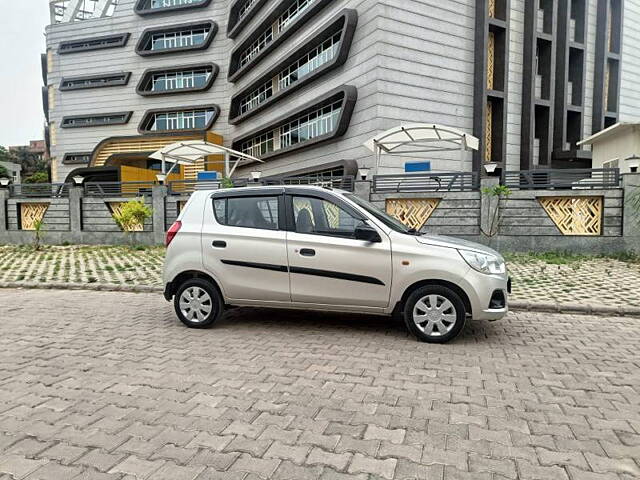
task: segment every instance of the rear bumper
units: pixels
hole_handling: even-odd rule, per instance
[[[168,282],[165,286],[163,294],[165,299],[170,302],[174,295],[174,291],[172,282]]]

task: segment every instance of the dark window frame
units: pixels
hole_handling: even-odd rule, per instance
[[[212,0],[202,0],[198,3],[193,4],[181,5],[157,9],[153,9],[149,7],[144,7],[144,4],[150,3],[150,0],[137,0],[134,9],[135,13],[141,16],[154,15],[156,14],[171,13],[178,11],[188,10],[200,8],[204,8],[209,6]]]
[[[265,127],[260,127],[232,140],[232,148],[239,151],[242,143],[254,137],[276,129],[301,116],[311,112],[317,109],[331,104],[337,101],[342,97],[342,102],[340,114],[336,127],[332,132],[270,152],[260,157],[262,161],[284,155],[292,152],[309,148],[341,136],[347,132],[357,99],[357,88],[351,85],[343,85],[328,92],[297,109],[282,116],[271,122]]]
[[[59,87],[59,91],[69,91],[111,87],[120,86],[126,86],[129,82],[131,76],[131,72],[111,72],[107,73],[82,76],[66,77],[62,77]],[[103,79],[111,77],[121,77],[120,79],[111,81],[111,82],[92,85],[84,85],[70,86],[64,84],[68,82],[79,81],[87,81]]]
[[[60,123],[60,128],[87,128],[107,126],[127,124],[129,121],[133,113],[131,110],[126,112],[110,112],[98,114],[80,115],[72,115],[63,117]],[[69,125],[65,123],[71,120],[75,120],[104,117],[108,117],[111,116],[119,116],[123,118],[121,120],[85,125]]]
[[[60,55],[99,50],[125,47],[129,40],[131,33],[125,33],[91,37],[75,40],[61,42],[58,47],[58,54]],[[115,40],[115,42],[109,43],[103,43],[109,40]]]
[[[204,62],[165,68],[151,68],[144,71],[136,88],[137,94],[143,96],[150,96],[169,95],[207,91],[211,88],[218,75],[220,69],[218,65],[212,62]],[[211,68],[211,75],[207,83],[204,87],[192,87],[183,89],[157,92],[145,90],[145,86],[151,81],[151,75],[165,73],[175,73],[186,70],[193,70],[199,68]]]
[[[238,35],[255,15],[259,11],[264,7],[268,0],[256,0],[255,4],[251,7],[243,17],[239,20],[239,11],[243,5],[252,0],[235,0],[230,8],[227,25],[227,37],[232,39],[238,36]]]
[[[138,126],[138,132],[143,135],[157,135],[181,133],[181,134],[198,133],[205,132],[209,130],[218,118],[220,114],[220,107],[216,104],[197,104],[199,105],[180,106],[176,107],[151,109],[146,111],[145,112]],[[198,129],[163,130],[159,131],[150,130],[145,127],[152,115],[160,113],[167,113],[185,111],[204,110],[207,109],[213,109],[214,113],[209,121],[203,129]]]
[[[241,195],[217,195],[211,197],[211,208],[212,208],[215,220],[219,225],[231,228],[245,228],[258,230],[277,231],[286,231],[286,217],[284,199],[284,192],[276,190],[275,191],[251,192]],[[276,198],[278,203],[277,214],[277,225],[275,229],[252,227],[241,225],[228,225],[228,221],[229,207],[228,203],[229,199],[240,199],[252,198]],[[219,218],[215,206],[216,201],[225,201],[225,215],[224,224]]]
[[[272,68],[246,87],[232,96],[230,104],[229,123],[233,125],[237,125],[317,79],[321,76],[344,64],[348,57],[358,19],[357,11],[352,9],[344,9],[322,26],[320,31],[300,47],[279,62]],[[259,105],[244,113],[240,113],[240,102],[243,97],[277,75],[285,68],[297,59],[312,51],[335,34],[341,32],[339,49],[333,59],[315,70],[302,79],[298,80],[276,93]],[[342,22],[342,28],[338,26]]]
[[[69,153],[65,153],[62,160],[62,164],[69,165],[82,165],[86,164],[88,165],[91,159],[92,152],[71,152]],[[71,160],[71,157],[77,157],[80,156],[87,156],[87,162],[83,161]]]
[[[260,25],[244,38],[244,40],[233,49],[230,55],[230,61],[228,71],[228,81],[235,82],[245,75],[283,42],[306,24],[310,19],[314,17],[333,0],[317,0],[295,20],[291,23],[274,39],[242,67],[240,65],[240,54],[265,32],[267,28],[272,28],[273,23],[291,6],[291,0],[282,0],[260,24]]]
[[[134,51],[139,55],[144,57],[160,55],[166,55],[194,51],[199,51],[208,49],[212,42],[218,30],[218,26],[216,22],[212,20],[205,20],[201,21],[195,21],[179,24],[160,27],[152,27],[144,30],[139,39]],[[196,27],[203,27],[207,25],[210,29],[203,43],[199,45],[160,50],[149,50],[144,47],[149,41],[151,35],[159,33],[174,33],[189,29]]]
[[[49,115],[50,111],[49,104],[49,87],[44,85],[41,89],[42,103],[43,113],[48,123],[49,120]]]

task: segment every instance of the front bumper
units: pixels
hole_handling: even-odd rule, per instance
[[[507,276],[489,275],[483,274],[471,269],[464,278],[465,288],[471,304],[472,316],[474,320],[487,320],[491,321],[500,319],[507,315],[508,311],[508,295],[511,289],[511,284],[510,280]],[[492,308],[492,299],[496,292],[502,292],[504,299],[500,308]]]

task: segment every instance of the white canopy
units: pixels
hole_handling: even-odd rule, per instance
[[[378,149],[385,154],[409,154],[439,151],[466,150],[478,150],[479,146],[478,138],[452,127],[448,127],[436,124],[408,124],[395,127],[377,135],[363,144],[374,153]]]
[[[230,177],[239,165],[248,163],[257,162],[263,163],[263,161],[250,155],[226,147],[201,140],[190,140],[177,142],[166,146],[150,155],[149,158],[162,161],[162,173],[169,174],[176,164],[187,165],[192,165],[210,155],[224,155],[224,160],[216,163],[224,163],[224,168],[225,176]],[[175,164],[169,170],[169,172],[165,172],[165,161]]]
[[[378,164],[380,155],[414,156],[417,154],[448,151],[466,151],[479,150],[479,139],[456,128],[435,124],[404,124],[379,134],[365,142],[364,146],[376,154],[376,164]],[[461,170],[463,159],[461,156]]]

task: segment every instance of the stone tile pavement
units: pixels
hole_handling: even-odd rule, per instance
[[[0,283],[21,283],[31,285],[65,283],[90,285],[137,286],[162,287],[162,265],[164,257],[164,249],[160,247],[137,250],[127,247],[90,247],[86,246],[46,247],[37,253],[30,247],[0,246]],[[539,303],[565,303],[633,307],[640,307],[640,263],[609,258],[595,258],[571,259],[564,264],[552,264],[538,258],[517,254],[508,264],[513,283],[512,301]]]
[[[147,479],[156,480],[357,479],[590,480],[640,478],[640,326],[635,319],[526,313],[509,315],[503,322],[472,322],[455,342],[445,345],[421,344],[408,337],[402,325],[378,317],[241,309],[230,311],[213,330],[192,330],[182,327],[158,294],[2,289],[0,297],[0,479]]]

